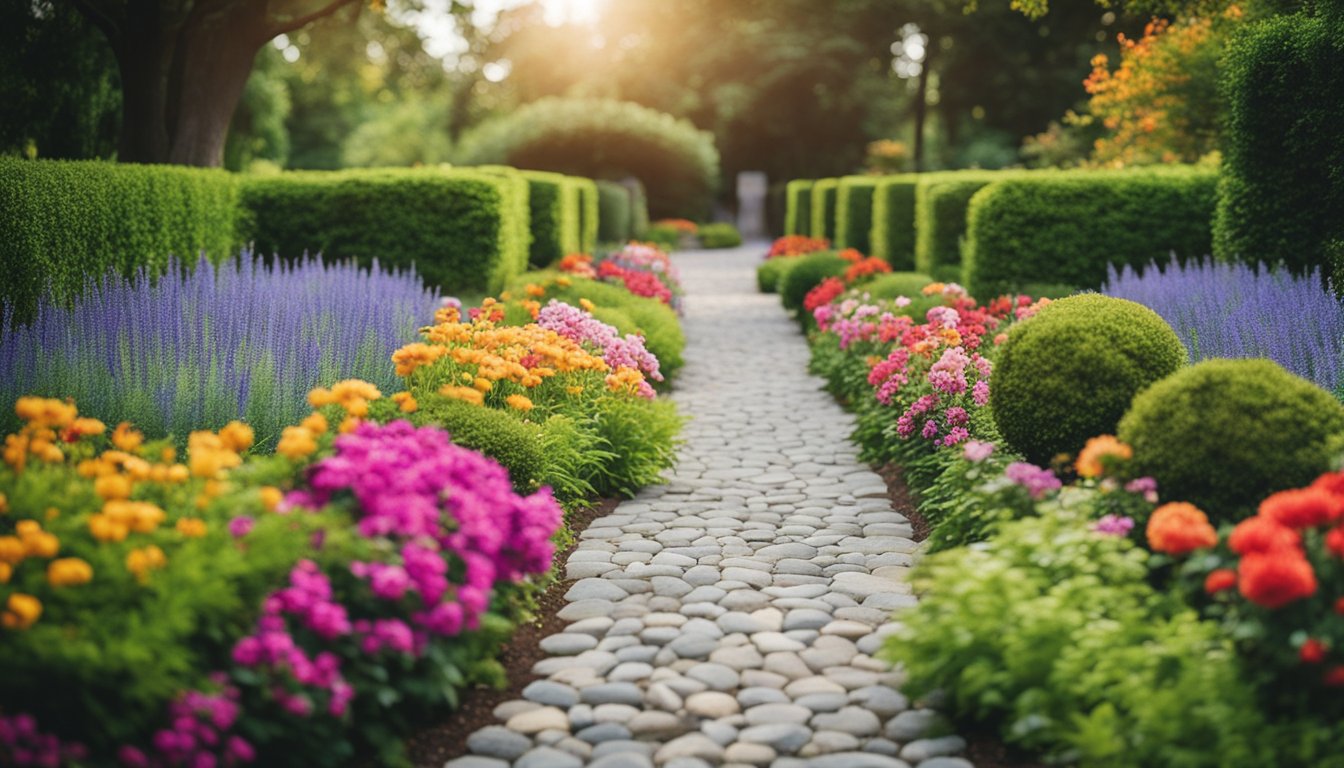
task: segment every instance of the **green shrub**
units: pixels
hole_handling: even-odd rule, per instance
[[[998,430],[1013,449],[1034,463],[1045,464],[1058,454],[1078,452],[1089,437],[1113,433],[1135,394],[1150,384],[1170,374],[1186,363],[1187,352],[1173,330],[1153,311],[1134,302],[1090,293],[1053,302],[1032,318],[1013,327],[995,364],[990,384],[992,410]]]
[[[537,425],[524,422],[507,411],[472,404],[435,395],[421,398],[417,412],[412,415],[412,422],[418,425],[436,425],[447,431],[454,443],[477,451],[495,459],[508,470],[515,488],[521,493],[530,493],[540,486],[540,481],[547,471],[547,459],[542,449],[541,430]]]
[[[626,187],[618,183],[607,181],[596,181],[599,195],[599,222],[598,241],[604,243],[626,243],[633,237],[632,220],[632,195]]]
[[[793,266],[797,264],[801,257],[781,257],[767,260],[758,265],[756,273],[758,289],[761,293],[777,293],[784,276]]]
[[[919,273],[913,272],[895,272],[887,274],[880,275],[862,285],[862,289],[876,299],[892,299],[903,296],[913,299],[922,299],[922,289],[934,281],[930,276]]]
[[[801,310],[806,293],[828,277],[843,275],[851,263],[841,258],[833,252],[820,252],[788,259],[796,262],[782,277],[778,287],[784,308],[791,310]]]
[[[243,202],[250,218],[251,238],[260,252],[289,258],[320,251],[333,258],[357,257],[364,264],[376,259],[385,267],[403,267],[413,264],[428,283],[456,291],[496,291],[526,267],[529,244],[519,241],[515,217],[529,216],[521,206],[528,194],[525,180],[485,172],[425,169],[324,172],[296,172],[264,177],[244,177]]]
[[[1299,273],[1318,266],[1339,285],[1344,285],[1344,168],[1344,143],[1339,138],[1344,112],[1344,14],[1322,2],[1317,16],[1302,14],[1269,18],[1234,39],[1225,56],[1223,91],[1225,109],[1222,139],[1223,160],[1214,233],[1214,251],[1220,258],[1254,263],[1282,261]]]
[[[532,241],[532,222],[530,210],[531,186],[520,170],[507,166],[481,166],[471,170],[483,172],[509,179],[510,183],[508,190],[510,198],[509,208],[515,211],[522,211],[523,215],[509,216],[509,223],[513,230],[512,239],[514,243],[522,243],[524,259],[518,267],[518,272],[526,269],[530,260]]]
[[[581,244],[580,229],[579,197],[577,188],[567,183],[564,175],[537,171],[522,171],[522,176],[528,183],[532,238],[528,264],[534,267],[543,268],[557,261],[567,254],[579,252]]]
[[[679,248],[682,242],[682,231],[673,227],[656,225],[648,227],[645,234],[644,240],[658,246],[665,251],[670,252]]]
[[[191,264],[203,252],[215,262],[233,253],[240,243],[238,189],[236,178],[222,171],[95,162],[34,161],[0,157],[0,273],[0,304],[12,306],[20,319],[35,310],[38,298],[48,290],[59,300],[72,299],[83,291],[86,279],[97,279],[114,270],[128,276],[141,266],[160,273],[172,254]]]
[[[631,496],[642,487],[663,481],[662,473],[674,463],[677,440],[682,424],[674,403],[667,399],[643,400],[626,397],[603,397],[598,401],[597,432],[613,459],[604,466],[601,476],[592,482],[601,494]]]
[[[919,177],[911,175],[882,177],[878,179],[873,193],[872,224],[870,235],[872,255],[882,259],[899,271],[915,269],[915,211],[916,191]]]
[[[871,233],[873,218],[873,202],[877,178],[870,176],[849,176],[839,179],[837,190],[836,209],[836,232],[835,247],[839,249],[853,248],[868,256],[872,252]]]
[[[1327,392],[1291,374],[1272,361],[1255,359],[1210,359],[1157,382],[1139,394],[1119,425],[1119,437],[1134,448],[1132,471],[1156,477],[1163,499],[1188,501],[1204,509],[1212,519],[1232,521],[1272,492],[1305,485],[1330,468],[1344,434],[1344,406]]]
[[[812,180],[792,180],[786,186],[786,208],[784,230],[785,235],[811,235],[811,194],[814,183]]]
[[[649,229],[650,219],[647,194],[644,185],[637,179],[630,177],[627,182],[632,190],[632,218],[631,222],[632,232],[632,237],[636,239],[642,239]]]
[[[1140,266],[1169,259],[1173,252],[1181,259],[1206,255],[1210,252],[1211,222],[1215,201],[1216,173],[1207,169],[1189,167],[1158,170],[1122,171],[1075,171],[1022,176],[1006,179],[976,193],[970,207],[964,280],[971,294],[984,296],[1012,290],[1025,283],[1045,281],[1095,289],[1105,282],[1107,264]]]
[[[1006,178],[1009,174],[981,171],[931,173],[920,177],[916,185],[914,217],[915,225],[914,269],[933,275],[937,269],[962,263],[962,242],[967,233],[967,216],[970,200],[979,190],[993,182]]]
[[[835,243],[836,235],[836,206],[838,194],[838,179],[830,178],[816,181],[812,187],[810,209],[811,223],[811,236],[825,238]]]
[[[591,253],[595,250],[598,239],[600,222],[599,199],[599,193],[595,182],[589,179],[576,177],[570,180],[577,187],[579,195],[580,230],[580,253]]]
[[[743,241],[741,235],[733,224],[720,222],[703,225],[699,228],[698,235],[702,247],[708,249],[734,248],[741,245]]]
[[[462,138],[456,158],[463,165],[502,163],[522,168],[547,170],[592,178],[618,178],[629,175],[639,178],[650,189],[649,206],[655,218],[680,216],[695,219],[707,213],[718,182],[719,157],[711,134],[696,129],[691,123],[634,103],[602,99],[572,98],[544,98],[480,125]]]

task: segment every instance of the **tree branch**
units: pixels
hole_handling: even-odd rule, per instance
[[[91,0],[71,0],[74,7],[101,31],[107,38],[114,50],[118,47],[121,34],[119,26],[107,8]]]
[[[318,19],[329,15],[341,8],[362,0],[331,0],[333,1],[315,11],[286,21],[278,21],[271,24],[266,28],[268,39],[275,36],[296,30]]]

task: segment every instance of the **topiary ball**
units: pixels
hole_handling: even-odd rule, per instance
[[[779,290],[784,308],[791,310],[801,310],[807,293],[828,277],[838,277],[844,274],[851,263],[832,252],[819,252],[795,258],[796,262],[780,280]]]
[[[1138,391],[1177,370],[1187,361],[1187,352],[1172,328],[1153,311],[1135,302],[1087,293],[1053,302],[1032,318],[1013,328],[996,362],[990,381],[991,405],[995,422],[1008,445],[1034,463],[1045,464],[1058,454],[1078,452],[1089,437],[1112,433]]]
[[[777,293],[784,275],[793,267],[800,257],[776,257],[763,262],[756,269],[758,290],[762,293]]]
[[[1214,523],[1236,521],[1272,492],[1306,485],[1329,468],[1344,435],[1344,405],[1311,382],[1293,375],[1274,362],[1261,359],[1212,359],[1175,373],[1141,392],[1120,422],[1118,436],[1135,450],[1130,467],[1135,476],[1149,475],[1157,479],[1159,495],[1165,500],[1190,502],[1203,509]]]

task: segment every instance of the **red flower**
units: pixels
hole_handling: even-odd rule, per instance
[[[848,248],[840,251],[837,255],[840,258],[851,263],[858,263],[863,260],[864,257],[862,253],[856,249]]]
[[[1332,522],[1339,518],[1344,509],[1344,502],[1324,489],[1311,487],[1303,489],[1287,490],[1273,494],[1261,502],[1258,513],[1290,528],[1299,529],[1314,527]]]
[[[1344,558],[1344,526],[1339,526],[1331,529],[1325,536],[1325,546],[1337,557]]]
[[[1239,587],[1241,594],[1249,600],[1263,607],[1275,609],[1292,602],[1313,595],[1317,588],[1317,581],[1313,569],[1300,550],[1282,549],[1274,552],[1254,552],[1243,557],[1239,565]]]
[[[1324,676],[1324,682],[1326,686],[1335,687],[1339,687],[1344,686],[1344,666],[1337,665],[1330,668]]]
[[[1231,588],[1235,586],[1237,579],[1236,571],[1224,568],[1211,571],[1205,579],[1204,588],[1207,594],[1215,594]]]
[[[804,299],[804,309],[809,313],[814,312],[817,308],[828,304],[845,292],[845,286],[838,278],[829,277],[808,292]]]
[[[1308,664],[1317,664],[1323,661],[1328,651],[1326,644],[1319,640],[1314,638],[1308,638],[1302,645],[1299,650],[1299,657],[1302,662]]]
[[[1344,496],[1344,472],[1334,472],[1332,473],[1326,473],[1317,478],[1309,487],[1314,489],[1318,489],[1337,496]]]
[[[1336,599],[1334,606],[1334,610],[1336,614],[1344,615],[1344,597]]]
[[[1254,553],[1270,553],[1285,549],[1297,549],[1300,545],[1300,535],[1296,532],[1267,517],[1255,516],[1243,521],[1236,526],[1229,537],[1228,544],[1233,551],[1241,555],[1248,555]]]

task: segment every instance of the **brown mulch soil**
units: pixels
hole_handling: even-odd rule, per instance
[[[565,605],[564,595],[573,582],[561,578],[556,580],[538,600],[536,621],[519,627],[500,651],[499,661],[504,665],[509,683],[508,687],[502,690],[479,687],[463,692],[460,706],[444,720],[417,733],[408,740],[407,751],[410,759],[417,768],[440,768],[447,761],[467,754],[466,739],[478,729],[497,723],[493,715],[494,708],[504,702],[520,698],[522,689],[539,677],[531,673],[532,665],[547,656],[539,647],[541,639],[565,629],[566,622],[555,616]],[[594,520],[611,512],[619,504],[619,499],[601,499],[593,507],[572,513],[567,520],[576,541],[567,549],[556,554],[554,562],[561,568],[577,545],[578,535]]]

